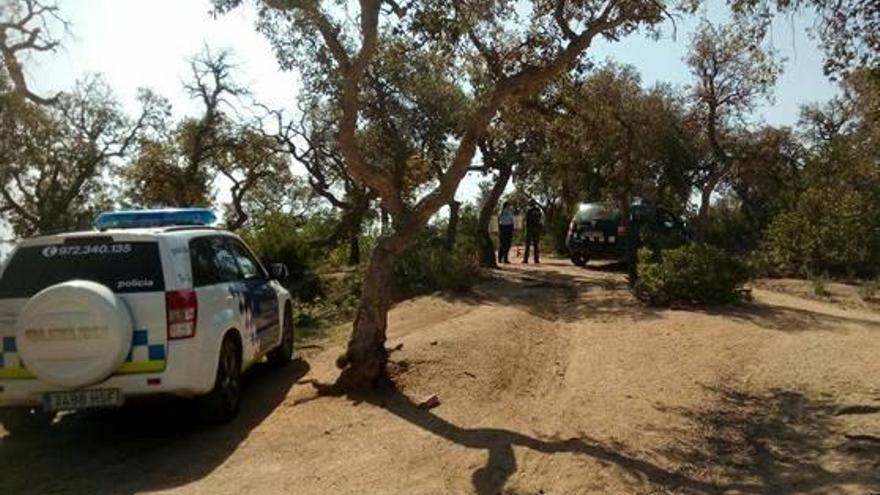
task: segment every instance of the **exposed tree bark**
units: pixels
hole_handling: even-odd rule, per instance
[[[386,368],[389,353],[385,347],[387,323],[387,314],[390,307],[390,302],[394,262],[404,251],[423,227],[417,223],[410,223],[397,229],[389,236],[381,237],[372,254],[363,282],[360,301],[351,338],[348,343],[346,352],[337,359],[337,366],[343,370],[333,388],[345,390],[373,388],[388,380]]]

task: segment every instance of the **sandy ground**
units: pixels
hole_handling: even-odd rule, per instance
[[[220,428],[198,427],[185,403],[150,404],[108,414],[65,417],[46,431],[32,436],[6,436],[0,439],[0,493],[294,493],[497,494],[677,493],[784,494],[793,493],[880,494],[880,314],[756,287],[753,302],[713,311],[656,310],[643,307],[629,296],[623,274],[606,267],[584,270],[554,259],[542,265],[516,266],[495,273],[468,296],[426,296],[397,305],[390,317],[389,346],[404,344],[392,357],[400,391],[359,397],[317,398],[307,380],[332,381],[338,346],[328,342],[302,350],[302,359],[283,370],[256,369],[249,378],[241,418]],[[415,404],[436,393],[440,406],[426,411]]]

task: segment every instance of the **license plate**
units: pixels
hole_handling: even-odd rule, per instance
[[[583,234],[586,238],[593,242],[605,242],[605,237],[604,233],[597,231],[588,231]]]
[[[59,392],[51,392],[44,395],[44,406],[47,411],[52,411],[122,406],[123,400],[123,396],[119,389],[94,389],[90,390],[82,390]]]

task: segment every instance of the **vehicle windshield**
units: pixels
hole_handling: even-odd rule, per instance
[[[594,220],[602,220],[619,221],[620,217],[619,211],[607,205],[600,203],[587,203],[580,205],[578,210],[575,215],[574,220],[579,223],[588,222]]]
[[[164,291],[164,280],[157,242],[116,242],[104,238],[94,239],[79,239],[76,243],[50,244],[21,247],[14,252],[0,278],[0,298],[19,298],[30,297],[49,286],[75,279],[94,281],[105,285],[117,293]]]

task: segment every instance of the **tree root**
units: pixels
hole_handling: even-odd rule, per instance
[[[357,368],[349,362],[334,383],[324,383],[314,380],[310,383],[319,395],[336,397],[361,395],[366,392],[371,392],[379,390],[396,389],[396,385],[387,371],[387,359],[377,374],[369,373]],[[346,354],[337,359],[337,365],[344,356],[347,360]]]

